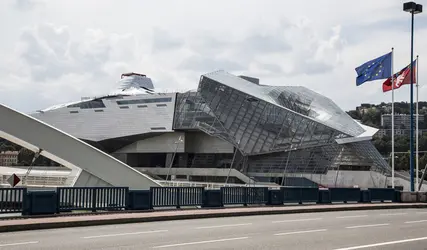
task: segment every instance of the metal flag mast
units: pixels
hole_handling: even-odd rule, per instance
[[[419,57],[417,54],[416,61],[416,107],[416,184],[417,190],[415,191],[420,191],[419,188],[419,100],[419,96],[418,69],[418,61]],[[411,74],[414,74],[414,72],[411,72]]]
[[[391,115],[392,121],[392,134],[391,138],[392,144],[392,157],[391,161],[392,165],[392,187],[394,190],[395,186],[395,158],[394,133],[395,128],[394,127],[394,88],[395,84],[394,79],[394,48],[392,48],[391,63],[391,72],[392,76],[391,80],[392,86],[392,112],[391,110],[392,116]]]

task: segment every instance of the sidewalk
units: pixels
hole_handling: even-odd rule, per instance
[[[239,207],[235,208],[172,210],[166,211],[123,212],[121,213],[95,214],[73,215],[67,216],[45,217],[32,218],[24,217],[13,219],[0,220],[0,232],[6,232],[41,229],[46,229],[70,227],[89,226],[115,224],[134,223],[173,220],[195,219],[219,217],[226,217],[275,214],[306,213],[339,211],[393,209],[414,208],[427,208],[427,203],[393,203],[357,204],[308,205],[265,207]]]

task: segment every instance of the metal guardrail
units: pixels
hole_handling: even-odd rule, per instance
[[[58,210],[59,212],[75,210],[88,210],[92,211],[103,210],[115,210],[126,209],[127,203],[129,188],[127,187],[96,187],[92,188],[66,187],[57,188]]]
[[[174,207],[179,208],[182,206],[201,206],[203,202],[203,194],[204,188],[200,187],[150,187],[151,195],[151,201],[152,207]]]
[[[221,189],[222,197],[222,201],[224,205],[225,205],[246,204],[246,188],[244,187],[222,187]]]
[[[158,182],[165,187],[203,187],[209,189],[219,189],[223,187],[265,187],[274,188],[278,188],[281,186],[274,184],[242,184],[226,183],[228,184],[222,183],[215,183],[201,182],[181,181],[171,181],[159,180]]]
[[[387,201],[393,201],[395,198],[395,193],[394,189],[382,188],[369,188],[370,193],[371,197],[371,201],[382,201],[380,202]]]
[[[246,203],[249,204],[266,204],[268,201],[269,189],[266,187],[250,187],[248,188],[247,189],[247,196]]]
[[[0,213],[18,213],[23,211],[23,207],[24,201],[26,197],[25,196],[27,192],[27,188],[1,188],[0,191]]]
[[[234,205],[241,204],[245,205],[252,204],[265,204],[268,200],[268,187],[222,187],[221,189],[222,197],[222,201],[224,205]]]
[[[319,189],[317,188],[292,187],[291,187],[285,187],[280,189],[283,193],[283,201],[286,203],[298,203],[311,202],[315,202],[319,201]]]
[[[330,190],[329,188],[331,202],[342,202],[346,203],[350,201],[353,202],[357,202],[361,200],[361,192],[360,188],[331,188]]]
[[[25,188],[0,188],[0,213],[22,212],[22,214],[52,214],[77,210],[91,211],[104,210],[108,211],[115,210],[144,210],[156,208],[171,207],[181,208],[185,206],[220,207],[227,205],[241,205],[246,206],[250,204],[267,205],[282,205],[286,203],[301,203],[308,202],[325,203],[354,201],[352,202],[390,201],[399,202],[400,192],[393,189],[374,188],[362,191],[358,188],[333,188],[329,189],[307,188],[292,188],[270,189],[266,187],[223,187],[219,189],[206,189],[202,187],[153,187],[149,190],[131,190],[127,187],[61,187],[54,190],[46,191],[29,191]]]

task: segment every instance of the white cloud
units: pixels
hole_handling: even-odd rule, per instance
[[[13,5],[16,9],[25,11],[34,9],[37,5],[41,3],[40,1],[34,0],[14,0]]]
[[[396,0],[358,1],[327,0],[323,1],[295,2],[268,0],[249,0],[244,2],[236,0],[219,0],[213,4],[205,0],[183,0],[178,2],[165,0],[149,1],[126,0],[119,2],[112,0],[104,0],[101,8],[97,0],[55,1],[31,0],[9,0],[0,2],[0,29],[6,34],[0,42],[0,102],[28,111],[90,95],[106,94],[113,88],[121,73],[133,71],[147,74],[153,78],[156,87],[185,89],[196,88],[200,74],[220,69],[261,78],[262,84],[285,85],[303,85],[328,96],[345,109],[353,108],[362,102],[374,102],[389,101],[389,95],[381,93],[381,81],[356,87],[354,68],[366,61],[387,52],[393,46],[396,50],[396,69],[409,63],[409,16],[401,10],[401,2]],[[422,56],[427,53],[427,48],[422,46],[427,38],[425,17],[417,17],[416,52]],[[405,88],[396,93],[396,100],[408,100]],[[420,79],[427,79],[427,73],[421,72]],[[422,88],[421,93],[427,94],[427,88]]]

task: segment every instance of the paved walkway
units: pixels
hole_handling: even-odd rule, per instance
[[[67,227],[88,226],[113,224],[134,223],[171,220],[196,219],[204,218],[223,217],[276,214],[305,213],[359,210],[394,209],[413,208],[427,208],[427,203],[379,203],[371,204],[342,204],[320,205],[310,205],[263,207],[244,207],[230,208],[208,209],[189,209],[162,211],[136,212],[130,212],[98,214],[88,214],[64,216],[38,217],[22,217],[14,219],[8,219],[0,220],[0,232],[42,229]]]

